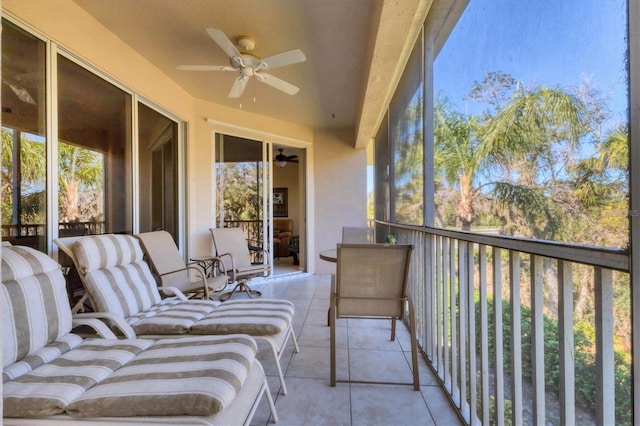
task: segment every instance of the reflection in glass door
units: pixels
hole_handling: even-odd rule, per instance
[[[138,106],[139,164],[140,205],[139,218],[140,232],[147,232],[161,229],[170,232],[177,244],[179,240],[178,211],[178,123],[162,114],[139,102]]]
[[[46,251],[46,232],[48,219],[46,212],[46,160],[45,109],[46,105],[45,90],[45,42],[29,34],[4,19],[2,25],[2,132],[2,240]]]

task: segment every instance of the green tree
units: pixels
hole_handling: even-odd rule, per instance
[[[18,216],[18,223],[44,223],[45,194],[44,187],[46,176],[46,161],[45,144],[31,139],[26,134],[20,133],[19,153],[20,159],[20,170],[14,170],[18,160],[14,158],[16,141],[12,129],[2,128],[2,149],[1,153],[2,173],[1,177],[2,219],[2,224],[11,224],[14,220],[14,210],[20,206],[20,211],[16,212]],[[14,200],[14,191],[18,187],[20,191],[20,200]],[[15,181],[16,172],[19,177],[19,182]]]
[[[459,191],[458,222],[462,230],[469,230],[477,218],[475,208],[479,194],[495,199],[495,206],[501,206],[505,233],[544,238],[553,238],[559,226],[557,218],[562,216],[554,209],[553,200],[567,165],[575,158],[581,137],[586,133],[585,106],[578,97],[565,91],[540,86],[530,90],[524,88],[506,74],[489,73],[481,83],[476,83],[470,94],[471,99],[484,101],[490,106],[479,118],[466,116],[456,111],[447,99],[437,98],[434,115],[435,163],[437,175]]]
[[[92,211],[91,217],[102,214],[101,201],[104,171],[103,170],[103,157],[101,153],[74,145],[60,142],[57,147],[59,156],[58,167],[59,199],[59,221],[68,222],[83,219],[83,210]],[[79,197],[82,192],[93,192],[97,194],[89,203],[96,204],[99,207],[88,208]]]

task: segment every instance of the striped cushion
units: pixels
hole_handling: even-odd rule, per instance
[[[45,364],[54,360],[70,350],[81,344],[83,340],[80,336],[69,333],[41,348],[32,354],[4,368],[3,369],[3,383],[9,380],[15,379]]]
[[[187,333],[192,325],[199,320],[215,309],[215,303],[205,300],[194,300],[184,301],[177,299],[165,299],[157,305],[146,311],[139,313],[135,316],[127,318],[127,322],[132,326],[137,335],[160,335],[183,334]]]
[[[71,313],[67,297],[65,280],[58,264],[41,252],[27,247],[13,246],[2,248],[2,284],[0,288],[0,294],[2,318],[2,340],[3,368],[27,356],[35,353],[49,343],[70,332],[71,328]]]
[[[84,284],[93,304],[93,308],[98,312],[108,312],[128,317],[150,308],[161,301],[161,297],[154,279],[147,264],[143,261],[137,261],[130,264],[119,266],[109,267],[88,272],[85,276]]]
[[[77,261],[79,270],[83,274],[94,270],[111,267],[124,265],[142,260],[143,256],[142,250],[137,239],[128,235],[104,234],[106,235],[98,235],[81,238],[73,244],[73,251]]]
[[[53,271],[60,269],[59,265],[45,254],[29,247],[17,246],[3,246],[2,251],[2,264],[1,268],[2,282],[6,282]]]
[[[86,392],[86,390],[110,376],[113,372],[129,362],[137,355],[154,342],[149,340],[119,340],[89,339],[58,357],[13,380],[3,383],[3,416],[8,417],[35,417],[62,414],[68,405]]]
[[[261,336],[277,334],[288,328],[291,323],[294,312],[294,306],[290,301],[273,299],[253,299],[249,300],[242,300],[228,301],[220,305],[212,312],[192,326],[190,332],[192,334],[231,334],[238,333],[249,334],[253,336]]]
[[[137,239],[127,235],[99,235],[79,239],[73,246],[79,269],[85,274],[84,285],[97,312],[108,312],[128,317],[150,308],[160,302],[161,298],[156,282],[147,264],[143,259],[143,254]]]
[[[248,336],[235,335],[222,337],[192,337],[160,340],[131,362],[91,389],[67,407],[67,414],[76,417],[87,417],[172,416],[212,416],[226,407],[237,395],[255,358],[256,342]]]

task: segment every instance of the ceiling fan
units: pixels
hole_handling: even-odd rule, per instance
[[[284,155],[283,151],[285,150],[283,149],[278,149],[279,153],[280,154],[276,155],[274,159],[275,161],[276,166],[281,167],[285,167],[288,162],[297,163],[298,163],[298,155]]]
[[[242,36],[238,38],[239,50],[220,29],[206,28],[206,32],[230,58],[230,66],[218,65],[179,65],[176,69],[190,71],[233,71],[239,73],[229,93],[229,98],[237,98],[241,96],[250,78],[254,77],[259,81],[291,95],[297,94],[299,88],[264,71],[305,61],[306,57],[301,50],[295,49],[264,58],[261,58],[252,52],[256,42],[248,36]]]

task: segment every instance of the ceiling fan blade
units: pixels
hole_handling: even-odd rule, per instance
[[[267,73],[255,73],[254,76],[261,82],[273,87],[286,93],[292,95],[296,94],[300,89],[296,86]]]
[[[180,65],[176,67],[178,70],[193,71],[237,71],[236,69],[230,66],[205,65]]]
[[[249,79],[248,77],[240,76],[235,80],[235,81],[229,93],[228,97],[233,98],[239,98],[242,94],[246,86]]]
[[[268,70],[280,67],[305,61],[306,57],[302,51],[298,49],[288,51],[265,58],[263,58],[257,68],[260,69],[268,69]]]
[[[207,28],[205,30],[210,37],[215,41],[230,58],[242,58],[241,54],[235,46],[220,29]]]

